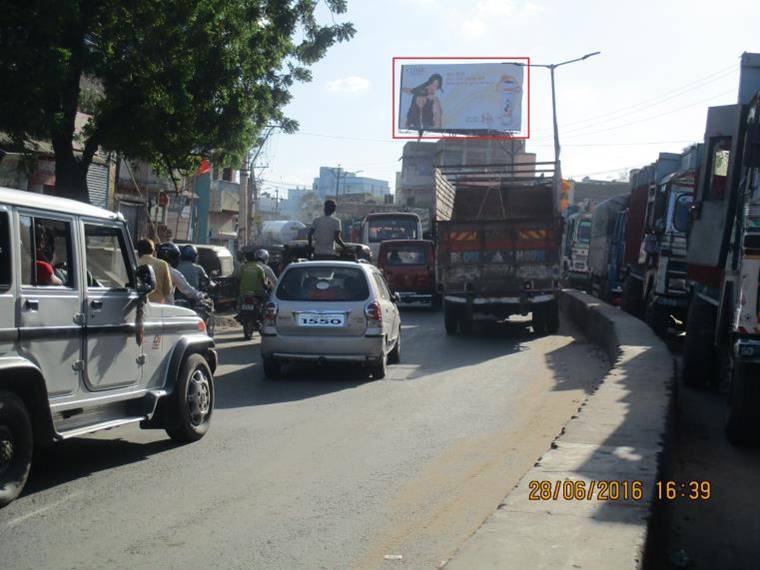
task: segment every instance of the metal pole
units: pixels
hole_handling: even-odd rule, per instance
[[[561,194],[561,175],[560,148],[556,104],[555,77],[555,66],[550,66],[552,103],[553,117],[554,142],[555,162],[554,184],[555,204],[558,208],[559,201]]]
[[[248,187],[248,179],[249,174],[248,170],[247,159],[244,159],[243,166],[240,171],[239,196],[238,231],[238,251],[248,245],[248,229],[249,221],[248,214],[249,210]]]
[[[337,168],[336,179],[336,184],[335,197],[336,205],[338,202],[339,190],[341,171],[341,167],[339,164]]]

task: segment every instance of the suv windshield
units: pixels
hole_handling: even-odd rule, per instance
[[[427,263],[426,249],[422,246],[416,246],[410,245],[390,248],[385,253],[385,264],[388,266],[413,265],[423,265]]]
[[[394,239],[418,239],[417,224],[417,220],[407,217],[402,218],[380,218],[369,220],[369,242],[374,243]]]
[[[358,268],[344,267],[316,266],[312,267],[304,266],[289,269],[279,284],[277,291],[277,297],[282,300],[299,301],[361,301],[367,299],[369,295],[369,289],[364,272]]]

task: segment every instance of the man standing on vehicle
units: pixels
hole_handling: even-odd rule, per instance
[[[168,264],[164,261],[155,257],[155,249],[154,242],[149,239],[140,239],[137,243],[137,251],[139,256],[138,265],[149,265],[153,268],[156,279],[156,287],[148,296],[149,301],[153,303],[168,303],[172,293],[173,285]]]
[[[322,260],[337,259],[337,255],[335,247],[336,242],[342,248],[347,247],[342,239],[341,224],[340,220],[332,215],[336,212],[337,205],[334,200],[329,199],[324,202],[324,216],[315,219],[310,227],[308,236],[309,246],[313,248],[313,259],[318,260]]]

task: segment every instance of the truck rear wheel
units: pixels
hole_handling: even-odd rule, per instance
[[[664,308],[657,305],[651,297],[647,301],[644,316],[644,320],[658,336],[663,337],[666,335],[670,319],[669,313]]]
[[[446,333],[452,335],[457,334],[459,326],[459,322],[460,308],[448,302],[444,302],[444,322]]]
[[[621,303],[623,310],[634,316],[640,318],[642,315],[643,304],[642,297],[642,282],[630,276],[627,276],[624,282]]]
[[[715,368],[715,353],[713,344],[714,330],[717,314],[716,307],[695,295],[691,300],[688,309],[686,323],[686,334],[684,343],[683,356],[682,378],[684,385],[692,387],[704,387],[711,383]]]
[[[755,443],[760,439],[760,423],[758,413],[760,405],[760,366],[756,364],[741,364],[733,362],[731,373],[731,380],[725,428],[727,438],[732,444],[741,445]]]

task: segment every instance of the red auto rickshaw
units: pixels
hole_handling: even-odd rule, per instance
[[[439,297],[435,289],[435,251],[433,242],[429,240],[398,239],[380,242],[377,264],[383,273],[392,291],[398,293],[400,298],[399,305],[410,306],[428,306],[434,308],[439,306]]]

